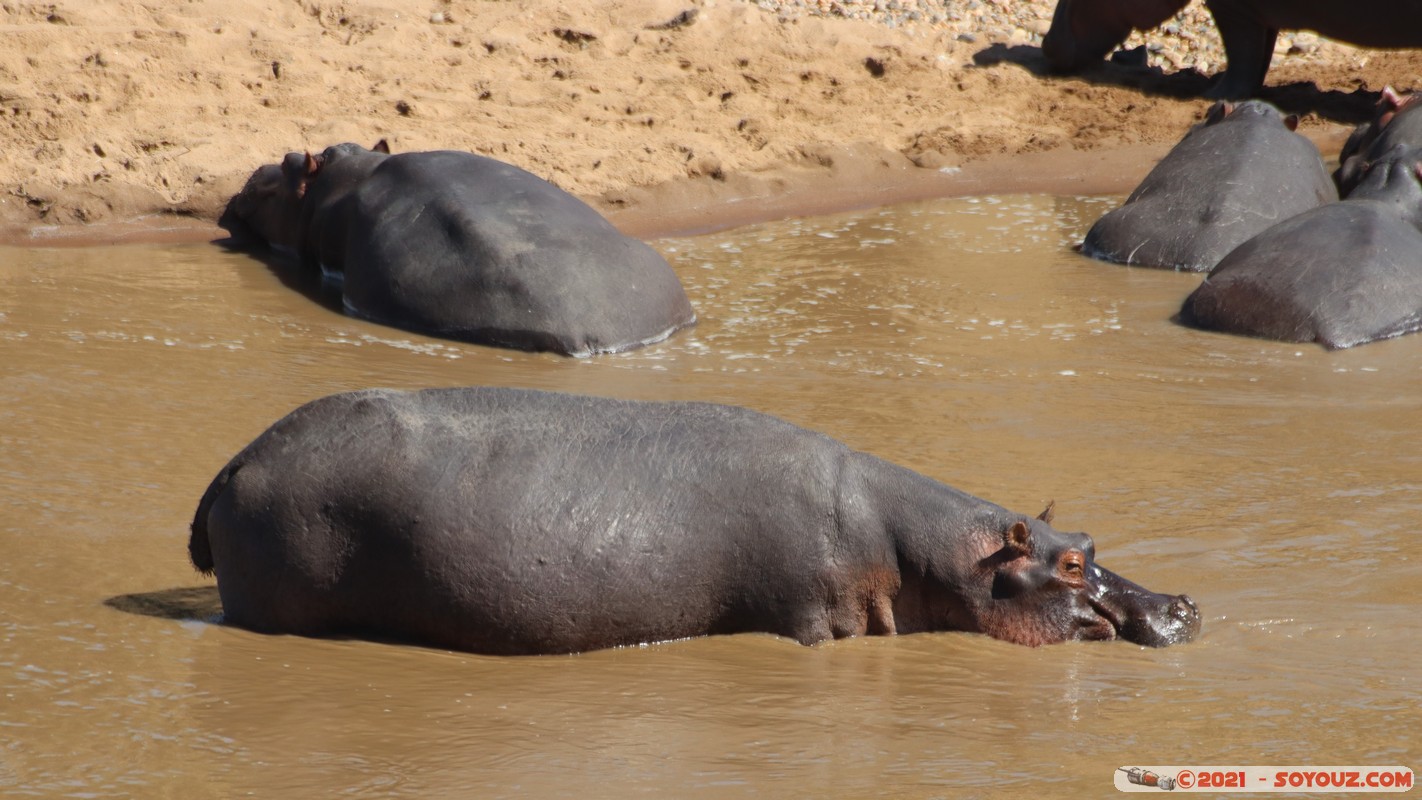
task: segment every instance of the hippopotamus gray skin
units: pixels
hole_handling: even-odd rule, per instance
[[[297,251],[303,262],[343,278],[342,299],[347,313],[408,330],[482,344],[579,356],[621,351],[656,342],[695,322],[695,314],[677,277],[665,260],[646,244],[621,234],[597,212],[556,186],[512,165],[464,152],[440,151],[391,155],[348,143],[327,148],[318,156],[291,152],[278,167],[261,167],[229,205],[220,222],[236,235],[256,236],[276,248]]]
[[[1225,46],[1227,65],[1223,78],[1207,92],[1213,98],[1242,99],[1259,92],[1269,68],[1279,30],[1307,29],[1342,42],[1365,47],[1406,48],[1422,46],[1422,0],[1206,0]],[[1128,37],[1132,29],[1145,30],[1155,27],[1185,7],[1189,0],[1059,0],[1050,28],[1043,42],[1043,52],[1051,66],[1061,72],[1078,71],[1100,60]]]
[[[1199,272],[1207,271],[1232,249],[1277,222],[1338,198],[1316,146],[1294,131],[1296,118],[1283,118],[1276,108],[1258,100],[1237,104],[1215,103],[1200,126],[1195,127],[1161,160],[1121,206],[1100,218],[1086,235],[1080,252],[1094,258],[1130,265]]]
[[[1347,197],[1356,186],[1370,163],[1381,158],[1399,146],[1410,147],[1422,146],[1422,102],[1418,102],[1422,95],[1411,94],[1406,96],[1398,95],[1391,86],[1383,88],[1374,120],[1357,127],[1344,144],[1339,156],[1340,165],[1333,175],[1340,197]]]
[[[1330,349],[1341,349],[1422,330],[1422,182],[1422,149],[1400,147],[1372,164],[1349,198],[1300,215],[1268,229],[1227,255],[1183,303],[1180,322],[1204,329],[1291,342],[1317,342]]]
[[[229,201],[217,224],[228,231],[234,239],[249,244],[263,244],[276,250],[295,254],[299,233],[298,226],[301,203],[290,190],[281,165],[272,164],[260,167],[250,176],[243,189]]]
[[[216,574],[226,622],[258,631],[307,635],[367,635],[487,654],[565,653],[714,634],[767,631],[807,644],[848,636],[951,630],[972,631],[1027,645],[1120,638],[1155,647],[1190,641],[1200,629],[1200,615],[1189,598],[1152,593],[1098,566],[1090,537],[1051,528],[1051,508],[1033,520],[771,416],[736,407],[702,403],[637,402],[514,389],[476,387],[417,391],[368,390],[332,395],[306,404],[272,426],[221,469],[198,505],[188,550],[197,569]]]
[[[351,143],[332,146],[320,155],[289,153],[283,161],[282,170],[288,185],[299,201],[297,251],[304,263],[322,268],[323,272],[336,272],[343,269],[349,226],[357,221],[346,204],[347,196],[363,182],[390,153],[388,143],[383,138],[369,150]]]

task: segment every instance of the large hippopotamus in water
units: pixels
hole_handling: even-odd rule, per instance
[[[1209,90],[1210,97],[1240,99],[1257,94],[1268,71],[1279,30],[1309,29],[1329,38],[1364,47],[1407,48],[1422,46],[1422,0],[1206,0],[1226,50],[1227,68],[1222,79]],[[1101,60],[1134,31],[1154,28],[1184,8],[1190,0],[1058,0],[1051,26],[1043,41],[1043,52],[1052,68],[1065,72],[1077,71]]]
[[[365,390],[319,398],[280,420],[232,459],[214,479],[198,505],[188,550],[195,566],[216,576],[226,622],[258,631],[307,635],[365,635],[488,654],[556,654],[714,634],[768,631],[807,644],[840,637],[952,630],[971,631],[1026,645],[1118,638],[1156,647],[1192,640],[1201,618],[1190,598],[1150,592],[1096,564],[1092,538],[1051,528],[1050,509],[1034,520],[778,419],[738,407],[701,403],[637,402],[502,388],[455,388],[417,391]]]
[[[1215,103],[1200,126],[1195,127],[1161,160],[1121,206],[1100,218],[1087,233],[1081,250],[1084,255],[1118,263],[1197,272],[1207,271],[1232,249],[1277,222],[1338,199],[1316,146],[1293,130],[1297,119],[1282,117],[1277,109],[1258,100],[1237,104]]]
[[[1357,127],[1345,143],[1339,155],[1339,166],[1333,175],[1340,197],[1347,197],[1357,185],[1369,165],[1399,147],[1422,147],[1422,101],[1422,94],[1401,95],[1389,86],[1383,88],[1374,119]]]
[[[1307,212],[1266,230],[1227,255],[1184,302],[1180,321],[1199,328],[1291,342],[1316,342],[1335,350],[1422,330],[1422,158],[1422,149],[1400,147],[1371,165],[1348,199]]]
[[[304,263],[343,278],[343,306],[353,315],[417,332],[483,344],[577,355],[622,351],[661,340],[695,321],[695,314],[675,273],[662,257],[644,243],[621,234],[597,212],[573,196],[517,167],[471,153],[444,151],[391,154],[381,144],[371,150],[349,143],[330,147],[319,155],[291,153],[279,164],[258,168],[218,222],[239,238],[255,239],[277,248],[296,252]]]

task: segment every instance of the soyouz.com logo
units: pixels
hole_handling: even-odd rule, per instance
[[[1400,766],[1188,766],[1127,766],[1118,768],[1114,774],[1114,784],[1118,790],[1127,792],[1202,791],[1217,793],[1240,792],[1409,792],[1413,786],[1413,769]]]

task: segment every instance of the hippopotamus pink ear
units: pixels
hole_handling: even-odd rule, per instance
[[[1030,528],[1026,521],[1019,519],[1012,524],[1004,534],[1004,552],[1010,558],[1024,557],[1031,554],[1032,550]]]
[[[1204,123],[1206,125],[1216,124],[1233,112],[1235,106],[1232,102],[1220,100],[1214,103],[1208,110],[1205,116]]]
[[[306,152],[301,174],[295,185],[295,192],[298,199],[303,197],[310,179],[319,172],[323,162],[321,157],[317,156],[313,156],[310,152]]]
[[[1391,85],[1386,85],[1381,92],[1377,104],[1379,108],[1386,107],[1396,111],[1404,104],[1404,100]]]
[[[1054,517],[1055,499],[1049,501],[1047,505],[1041,513],[1037,517],[1037,519],[1045,523],[1050,524]]]
[[[386,139],[383,138],[378,141],[375,144],[371,149],[372,151],[386,154],[390,154],[390,148]]]

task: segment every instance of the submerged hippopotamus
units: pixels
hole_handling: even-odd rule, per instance
[[[1226,50],[1227,66],[1224,76],[1208,93],[1215,98],[1246,98],[1258,92],[1268,71],[1279,30],[1309,29],[1329,38],[1364,47],[1405,48],[1422,46],[1422,0],[1206,0]],[[1077,71],[1101,60],[1128,37],[1132,30],[1148,30],[1164,22],[1186,6],[1189,0],[1058,0],[1051,26],[1043,41],[1043,52],[1053,69],[1066,72]]]
[[[309,402],[272,426],[221,469],[198,505],[189,547],[196,568],[215,575],[227,622],[266,633],[372,635],[488,654],[567,653],[712,634],[768,631],[808,644],[839,637],[951,630],[971,631],[1026,645],[1119,638],[1155,647],[1190,641],[1200,629],[1200,615],[1189,598],[1152,593],[1098,566],[1091,537],[1052,529],[1050,509],[1034,520],[778,419],[738,407],[699,403],[649,403],[499,388],[457,388],[408,392],[366,389]]]
[[[1121,207],[1106,214],[1092,226],[1082,245],[1082,254],[1113,262],[1186,271],[1207,271],[1236,246],[1277,222],[1338,199],[1316,146],[1295,131],[1296,117],[1283,118],[1276,108],[1258,100],[1237,104],[1215,103],[1200,126],[1195,127],[1157,164]]]
[[[1227,255],[1185,301],[1179,315],[1182,322],[1199,328],[1291,342],[1317,342],[1334,350],[1422,330],[1422,182],[1422,149],[1400,147],[1372,164],[1348,199],[1307,212],[1268,229]]]
[[[1422,145],[1422,94],[1399,95],[1391,86],[1383,88],[1374,119],[1357,127],[1345,143],[1339,155],[1339,166],[1333,175],[1340,197],[1347,197],[1357,185],[1370,163],[1381,158],[1398,147],[1417,147]]]
[[[621,234],[593,209],[557,187],[512,165],[464,152],[442,151],[390,155],[382,144],[371,150],[343,143],[316,155],[291,152],[281,164],[258,168],[218,222],[238,237],[252,238],[299,254],[303,262],[343,278],[343,304],[351,314],[409,330],[488,345],[579,355],[621,351],[658,341],[695,322],[695,315],[678,278],[666,261],[646,244]]]

